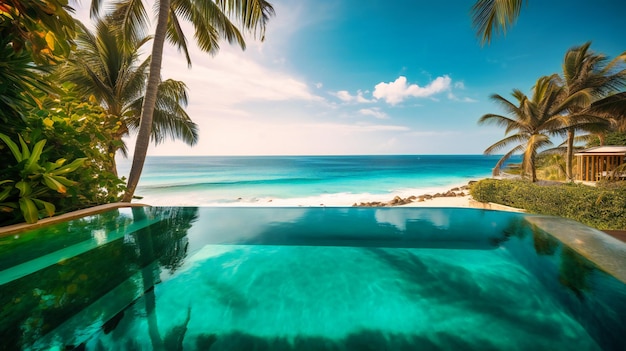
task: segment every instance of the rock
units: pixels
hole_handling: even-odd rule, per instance
[[[455,188],[450,189],[450,191],[455,192],[455,191],[459,191],[460,189],[457,187],[453,187]]]

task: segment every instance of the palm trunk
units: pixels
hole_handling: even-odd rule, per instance
[[[127,184],[127,189],[121,201],[125,202],[131,201],[140,178],[147,154],[151,133],[154,111],[160,79],[160,73],[161,69],[164,43],[166,38],[167,24],[169,14],[170,0],[159,0],[159,13],[153,43],[148,81],[144,100],[142,108],[142,114],[131,168]]]
[[[535,155],[531,156],[530,164],[531,172],[531,181],[534,182],[532,183],[537,182],[537,175],[535,163]]]
[[[573,174],[573,162],[574,146],[575,130],[571,127],[567,132],[567,143],[566,166],[566,177],[568,181],[574,181]]]

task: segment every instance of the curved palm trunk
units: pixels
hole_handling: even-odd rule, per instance
[[[574,146],[575,130],[571,127],[567,132],[567,144],[566,167],[566,176],[567,180],[572,181],[574,180],[573,175],[573,162]]]
[[[142,114],[131,168],[127,184],[127,189],[122,200],[124,202],[131,202],[140,177],[142,172],[149,145],[154,111],[160,79],[164,42],[165,42],[170,3],[170,0],[159,0],[159,11],[156,29],[153,41],[149,75],[145,96],[142,108]]]

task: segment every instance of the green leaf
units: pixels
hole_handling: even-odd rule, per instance
[[[34,147],[30,156],[29,157],[24,169],[26,173],[32,173],[37,167],[41,167],[38,164],[40,157],[46,142],[46,140],[45,139],[36,143],[35,147]]]
[[[11,151],[14,157],[18,163],[22,161],[22,154],[17,144],[14,143],[7,135],[0,133],[0,139],[2,139],[9,148]]]
[[[1,192],[0,193],[0,201],[4,201],[9,196],[10,192],[13,188],[11,187],[4,187],[3,191]],[[0,184],[2,184],[1,182]]]
[[[50,173],[50,174],[57,175],[66,174],[74,171],[83,165],[87,158],[80,158],[75,160],[69,164],[51,172]]]
[[[16,183],[15,186],[20,192],[19,196],[22,197],[24,197],[30,195],[32,191],[30,184],[24,181],[20,181]]]
[[[21,197],[19,200],[20,209],[23,216],[26,222],[30,224],[36,223],[38,220],[38,211],[37,207],[34,202],[30,198],[26,197]]]
[[[55,209],[56,211],[55,205],[49,202],[37,199],[32,199],[40,208],[43,207],[46,213],[49,217],[52,217],[55,213]]]
[[[21,160],[25,160],[29,158],[30,156],[30,151],[27,144],[26,144],[21,135],[18,134],[18,136],[22,149],[22,156]]]
[[[43,177],[44,183],[51,189],[64,194],[67,192],[67,188],[61,183],[48,174],[44,174]]]

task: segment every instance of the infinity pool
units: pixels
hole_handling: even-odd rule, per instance
[[[575,234],[561,241],[541,228],[544,221],[558,228],[574,227],[594,231],[572,221],[513,213],[466,209],[395,208],[140,208],[119,209],[26,232],[0,237],[0,342],[2,350],[26,349],[147,350],[626,350],[626,285],[619,269],[626,266],[625,243],[608,240],[609,254],[602,254],[596,263],[578,254],[588,238]]]

